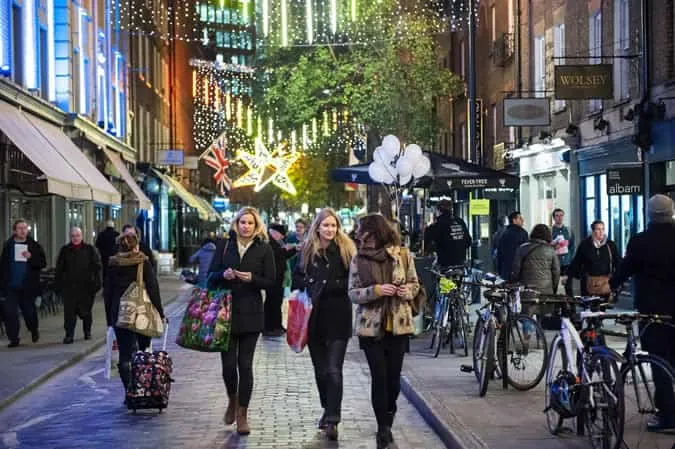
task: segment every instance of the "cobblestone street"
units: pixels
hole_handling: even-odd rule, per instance
[[[183,350],[173,343],[184,309],[184,299],[169,306],[170,329],[168,350],[174,361],[174,379],[169,408],[162,414],[153,411],[130,414],[122,405],[122,389],[118,377],[106,381],[103,376],[104,354],[101,349],[73,367],[56,376],[0,413],[0,448],[73,449],[126,448],[131,449],[274,448],[325,448],[375,449],[375,422],[369,401],[370,389],[367,364],[357,344],[350,345],[345,364],[345,393],[339,443],[324,442],[315,425],[321,411],[313,380],[312,366],[307,350],[298,356],[289,350],[284,339],[261,339],[255,357],[255,386],[249,414],[253,431],[249,437],[241,438],[222,422],[226,401],[225,389],[222,381],[218,354],[201,353]],[[409,402],[401,396],[394,433],[399,449],[436,449],[444,446]]]

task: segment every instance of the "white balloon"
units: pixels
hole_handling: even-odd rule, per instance
[[[388,171],[386,166],[378,162],[374,162],[369,165],[368,171],[369,175],[373,181],[380,183],[391,184],[394,180],[393,175]]]
[[[412,161],[416,163],[423,154],[420,146],[416,144],[411,144],[406,147],[405,152],[405,157],[409,158]]]
[[[430,159],[426,156],[422,156],[414,168],[413,173],[414,178],[420,178],[424,176],[429,172],[431,168],[431,164]]]
[[[400,153],[400,141],[396,136],[392,135],[388,135],[384,137],[382,143],[382,147],[387,154],[391,155],[392,158],[396,156]]]
[[[373,157],[373,161],[385,165],[390,165],[393,160],[394,156],[388,153],[381,147],[377,147],[374,152]]]
[[[412,179],[412,174],[410,174],[406,176],[400,176],[399,183],[400,186],[404,186],[408,184]]]
[[[409,158],[407,154],[397,160],[396,166],[396,170],[399,176],[404,177],[408,177],[406,176],[412,175],[415,164],[412,159]]]

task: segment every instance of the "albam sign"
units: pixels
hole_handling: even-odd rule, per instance
[[[616,182],[616,184],[608,186],[608,195],[622,195],[641,194],[641,185],[622,185]]]

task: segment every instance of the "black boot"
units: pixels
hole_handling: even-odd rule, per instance
[[[63,341],[63,344],[72,344],[74,343],[74,339],[73,336],[67,335],[66,336]]]
[[[390,442],[389,436],[391,432],[391,428],[387,426],[383,426],[378,429],[376,437],[376,444],[377,449],[389,449],[391,441]]]
[[[329,440],[333,441],[337,441],[338,439],[338,433],[337,424],[335,423],[330,423],[326,424],[326,436]]]
[[[92,321],[92,317],[91,315],[83,317],[82,319],[83,327],[84,339],[86,340],[90,340],[91,338]]]
[[[326,417],[325,410],[318,422],[318,428],[322,430],[325,430],[327,425],[325,419],[326,421]]]
[[[394,439],[393,434],[391,428],[393,427],[393,423],[395,415],[395,412],[388,412],[387,415],[389,427],[388,428],[387,436],[390,443],[394,443]]]

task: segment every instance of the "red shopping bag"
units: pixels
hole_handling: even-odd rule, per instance
[[[294,291],[288,301],[288,315],[286,336],[287,342],[293,351],[297,353],[302,352],[308,341],[308,329],[312,306],[311,300],[308,296],[306,292]]]

